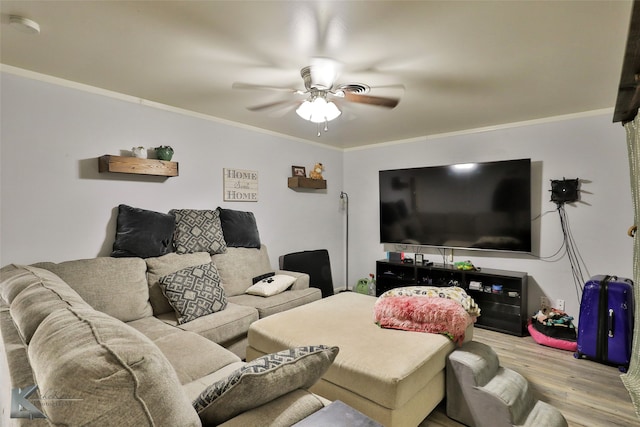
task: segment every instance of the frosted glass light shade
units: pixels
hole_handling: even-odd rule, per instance
[[[327,102],[324,98],[318,97],[311,102],[307,100],[302,103],[295,112],[303,119],[316,123],[328,122],[340,116],[341,112],[333,102]]]

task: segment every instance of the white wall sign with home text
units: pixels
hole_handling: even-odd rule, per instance
[[[223,171],[223,183],[224,181],[223,198],[224,201],[253,202],[258,202],[258,171],[224,168]]]

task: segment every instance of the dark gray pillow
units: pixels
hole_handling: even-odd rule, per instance
[[[220,424],[247,410],[258,407],[292,391],[298,389],[307,389],[317,382],[332,364],[339,351],[338,347],[330,347],[322,345],[298,347],[263,356],[248,363],[243,367],[231,373],[227,378],[217,381],[208,387],[194,400],[193,404],[204,425],[215,425]]]
[[[175,215],[167,214],[132,207],[121,203],[118,208],[118,214],[115,240],[111,257],[139,257],[144,258],[161,256],[172,252],[172,241],[175,228]]]
[[[220,214],[220,218],[224,239],[228,247],[260,248],[261,244],[254,213],[250,212],[239,211],[227,209],[218,208]]]

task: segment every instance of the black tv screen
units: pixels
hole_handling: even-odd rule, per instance
[[[420,245],[448,248],[478,249],[504,251],[531,252],[531,159],[512,160],[379,171],[380,213],[380,243]]]

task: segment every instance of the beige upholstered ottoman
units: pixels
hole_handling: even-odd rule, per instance
[[[310,390],[328,399],[342,401],[388,427],[417,426],[438,404],[445,397],[445,369],[447,357],[455,348],[454,344],[443,335],[385,329],[378,327],[373,321],[373,308],[376,298],[352,292],[345,292],[261,319],[251,325],[248,335],[247,361],[266,354],[301,345],[320,344],[340,346],[340,351],[333,364],[321,379]],[[464,341],[472,340],[473,326],[468,327]]]

